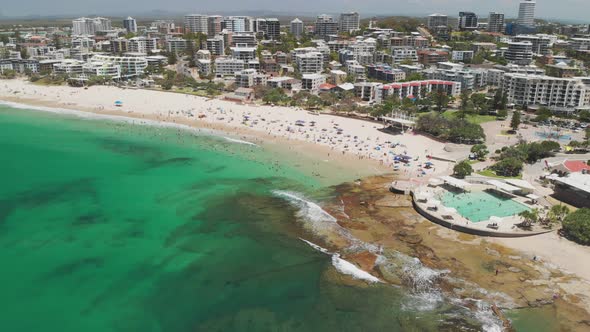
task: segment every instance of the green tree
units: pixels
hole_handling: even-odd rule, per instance
[[[521,115],[519,111],[517,110],[515,110],[512,116],[511,122],[510,125],[513,131],[517,131],[521,123]]]
[[[173,65],[175,65],[177,62],[177,56],[175,52],[170,52],[168,55],[168,64]]]
[[[551,222],[556,223],[560,223],[569,215],[570,211],[570,210],[567,206],[563,205],[556,205],[552,206],[548,214],[548,220]]]
[[[450,100],[449,96],[443,91],[439,90],[432,92],[432,98],[436,107],[436,111],[440,113],[441,112],[447,107]]]
[[[471,153],[475,154],[478,160],[485,160],[486,157],[489,152],[487,146],[484,144],[475,144],[471,149]]]
[[[533,121],[538,122],[542,122],[547,120],[551,118],[552,117],[552,113],[548,108],[544,107],[540,107],[536,112],[536,116],[533,120]]]
[[[490,168],[495,171],[497,175],[502,176],[511,177],[515,177],[519,175],[523,168],[523,161],[517,158],[512,157],[508,157],[503,159],[497,163]]]
[[[585,245],[590,245],[590,209],[586,208],[582,208],[570,214],[564,219],[563,224],[563,231],[566,237],[580,244]]]
[[[467,176],[471,175],[473,171],[472,167],[468,161],[464,160],[456,164],[453,169],[453,173],[456,177],[460,178],[464,178]]]
[[[535,223],[539,221],[540,214],[538,209],[531,209],[533,210],[528,210],[522,211],[519,215],[524,221],[522,225],[525,227],[531,227],[533,223]]]

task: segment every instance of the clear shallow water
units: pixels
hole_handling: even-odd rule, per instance
[[[429,286],[432,272],[412,260],[402,269],[418,286],[411,290],[378,283],[365,287],[354,287],[342,282],[330,256],[315,250],[298,238],[314,239],[314,234],[301,227],[300,219],[334,222],[317,205],[304,201],[295,204],[275,193],[297,193],[298,197],[322,198],[330,195],[330,190],[319,187],[315,180],[277,161],[277,157],[253,146],[231,143],[222,138],[199,136],[176,130],[76,118],[13,109],[0,105],[0,249],[0,325],[4,331],[381,331],[478,331],[494,325],[488,316],[481,317],[443,297]]]
[[[473,222],[479,222],[488,220],[492,216],[503,217],[512,216],[528,209],[527,207],[517,202],[484,191],[467,193],[455,193],[447,191],[442,197],[443,205],[455,208],[460,214]]]
[[[561,142],[567,142],[571,140],[573,136],[566,134],[561,134],[557,132],[536,132],[535,135],[540,138],[545,139],[552,139],[557,140]]]

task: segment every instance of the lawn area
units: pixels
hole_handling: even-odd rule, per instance
[[[516,177],[505,177],[496,175],[494,171],[490,170],[484,170],[476,173],[483,176],[484,176],[496,178],[501,179],[522,179],[522,174],[520,174]]]
[[[466,120],[474,124],[481,124],[487,122],[496,121],[496,116],[490,115],[481,115],[477,114],[475,115],[470,115],[466,117]],[[442,113],[443,117],[447,118],[447,119],[456,117],[457,110],[448,110]]]

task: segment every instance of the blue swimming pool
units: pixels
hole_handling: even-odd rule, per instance
[[[472,222],[479,222],[489,220],[491,216],[506,217],[516,215],[525,210],[529,210],[529,208],[522,204],[511,199],[509,199],[484,191],[479,192],[473,192],[461,193],[445,192],[441,199],[444,206],[457,209],[458,213]]]

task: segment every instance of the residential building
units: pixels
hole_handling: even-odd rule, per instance
[[[461,83],[459,82],[444,81],[438,80],[427,80],[425,81],[415,81],[400,83],[394,83],[377,86],[375,92],[375,101],[379,103],[389,96],[396,95],[400,100],[408,97],[411,98],[423,98],[428,94],[434,91],[441,91],[447,94],[447,95],[455,97],[461,95]]]
[[[83,64],[83,75],[87,76],[95,76],[106,77],[112,79],[121,79],[121,69],[120,65],[112,62],[93,61],[94,60]]]
[[[157,20],[151,23],[151,27],[156,29],[159,33],[168,34],[175,30],[175,24],[173,21],[161,20]]]
[[[125,29],[126,29],[128,33],[137,33],[137,23],[135,19],[131,17],[128,17],[123,21],[123,25]]]
[[[95,45],[95,41],[93,38],[83,37],[80,37],[76,38],[72,38],[71,44],[72,48],[80,47],[83,48],[89,49],[93,49]]]
[[[210,59],[197,59],[195,64],[196,64],[198,71],[201,76],[207,76],[211,75],[213,71],[212,68],[212,63]]]
[[[520,65],[527,65],[531,63],[533,56],[532,43],[528,41],[523,42],[508,42],[508,50],[504,54],[505,59],[513,63]]]
[[[258,45],[257,39],[255,34],[253,33],[233,33],[230,45],[234,46],[235,47],[257,47]]]
[[[478,25],[478,17],[475,13],[471,12],[460,12],[459,14],[458,25],[459,30],[465,31],[468,30],[473,30],[477,29]]]
[[[300,19],[296,18],[290,22],[290,30],[291,34],[297,38],[299,38],[303,35],[304,27],[303,23]]]
[[[367,74],[368,78],[386,82],[398,82],[403,80],[406,78],[406,74],[403,70],[394,68],[388,65],[382,64],[375,65],[371,65],[367,66]]]
[[[425,66],[429,66],[437,64],[439,62],[444,62],[448,60],[448,56],[449,56],[448,52],[444,51],[428,50],[420,50],[416,53],[418,53],[418,62],[424,65]]]
[[[252,17],[242,16],[229,16],[223,18],[221,28],[233,32],[253,32],[254,30]]]
[[[337,35],[338,31],[338,23],[334,21],[333,17],[328,15],[322,14],[317,17],[315,24],[315,35],[327,41],[330,35]]]
[[[574,77],[578,74],[580,70],[578,68],[569,66],[565,63],[564,62],[560,62],[560,63],[553,65],[546,65],[545,67],[545,71],[548,76],[564,78],[570,78]]]
[[[301,81],[293,78],[292,77],[282,76],[278,76],[280,77],[275,77],[267,79],[267,85],[272,88],[281,88],[289,90],[296,90],[301,89]]]
[[[222,23],[223,17],[218,15],[207,16],[207,36],[211,38],[217,36],[222,30]]]
[[[295,57],[295,63],[298,70],[301,74],[319,74],[323,72],[324,56],[319,52],[307,52],[309,53],[297,54]]]
[[[345,82],[348,75],[348,73],[344,71],[335,69],[330,71],[330,80],[329,78],[330,83],[337,85],[341,84]]]
[[[223,57],[219,57],[215,59],[215,73],[217,77],[232,76],[236,73],[241,71],[245,69],[245,61],[243,60],[228,58]]]
[[[346,32],[350,33],[361,30],[360,29],[360,18],[358,13],[356,12],[352,12],[348,13],[344,13],[340,14],[339,27],[340,32]]]
[[[263,74],[258,73],[256,69],[246,69],[236,73],[235,76],[235,82],[238,87],[250,88],[259,85],[267,85],[267,76]]]
[[[312,93],[318,93],[320,89],[320,85],[326,83],[326,77],[325,75],[317,74],[304,74],[303,76],[302,74],[301,85],[301,89],[304,90],[310,91]]]
[[[392,60],[393,64],[398,65],[402,63],[409,63],[414,64],[418,62],[418,54],[416,49],[411,47],[392,47],[391,50]]]
[[[472,49],[474,53],[478,53],[482,51],[493,51],[497,49],[497,45],[495,43],[487,42],[474,42],[476,43],[472,43]]]
[[[466,61],[468,62],[472,60],[474,56],[474,52],[472,51],[452,51],[451,55],[451,59],[454,61]]]
[[[187,40],[180,38],[171,38],[166,41],[166,47],[168,52],[172,53],[176,53],[183,52],[188,48],[187,44],[188,44]]]
[[[503,33],[504,31],[505,16],[503,13],[491,12],[490,12],[488,20],[488,24],[487,29],[488,32],[499,33]]]
[[[83,73],[83,68],[84,62],[72,59],[67,59],[53,65],[53,69],[55,74],[60,74],[64,75],[71,76],[79,75]]]
[[[239,59],[243,60],[247,62],[256,58],[257,54],[256,53],[257,49],[253,47],[233,47],[229,49],[231,50],[231,56],[235,59]]]
[[[206,42],[207,49],[211,54],[216,56],[220,56],[225,54],[225,43],[223,38],[219,36],[216,37],[207,39]]]
[[[79,35],[94,35],[100,31],[107,31],[112,29],[111,20],[102,17],[90,18],[82,17],[72,21],[73,24],[72,35],[78,36]]]
[[[256,19],[256,24],[255,31],[262,35],[266,40],[278,40],[280,36],[280,21],[276,18],[265,18],[261,19]]]
[[[446,15],[440,14],[436,13],[438,14],[432,14],[428,16],[427,21],[427,27],[432,30],[433,29],[440,26],[448,26],[448,16]]]
[[[538,35],[518,35],[513,38],[513,42],[524,42],[529,41],[532,45],[532,50],[533,54],[542,55],[548,55],[550,52],[550,46],[551,41],[549,38]]]
[[[199,33],[208,34],[208,16],[204,15],[196,14],[191,14],[184,17],[185,28],[188,32],[195,33]]]
[[[383,85],[382,83],[372,82],[358,82],[354,84],[354,90],[355,97],[359,98],[361,101],[368,102],[375,102],[377,98],[377,89]]]
[[[211,58],[211,53],[209,50],[205,50],[201,49],[202,50],[198,50],[195,54],[195,59],[200,60],[200,59],[205,60],[210,60]]]
[[[590,50],[590,38],[571,38],[570,41],[569,45],[571,49],[578,51],[586,51]]]
[[[521,0],[520,2],[518,19],[517,20],[517,24],[520,25],[530,27],[534,26],[536,0]]]
[[[95,55],[92,59],[92,61],[103,62],[108,62],[116,64],[120,66],[121,70],[121,78],[130,78],[139,76],[143,74],[145,69],[148,65],[146,57],[128,56],[117,56],[99,55]]]
[[[547,107],[556,112],[573,112],[581,108],[590,106],[590,78],[582,78],[578,77],[570,78],[561,78],[542,75],[530,75],[518,73],[506,73],[503,77],[502,89],[509,102],[524,106],[530,106],[537,105]]]

